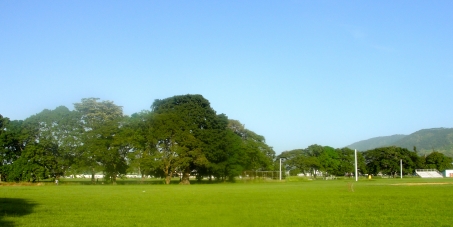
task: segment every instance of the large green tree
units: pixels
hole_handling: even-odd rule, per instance
[[[220,169],[222,174],[220,176],[224,179],[228,178],[230,181],[234,181],[234,177],[241,175],[242,171],[244,170],[245,166],[246,159],[244,158],[246,153],[243,147],[243,142],[240,137],[238,137],[235,133],[228,129],[224,138],[222,146],[225,152],[225,155],[221,163],[222,164]]]
[[[91,181],[95,182],[95,172],[103,171],[107,179],[116,182],[116,177],[129,171],[143,175],[164,175],[168,184],[173,174],[182,174],[181,183],[188,184],[190,175],[196,175],[200,178],[206,176],[213,176],[218,179],[232,180],[244,170],[271,170],[275,168],[275,153],[271,147],[267,145],[264,136],[247,129],[238,121],[229,119],[223,114],[218,115],[210,106],[210,102],[199,95],[183,95],[155,101],[151,106],[152,110],[135,114],[129,117],[123,115],[122,108],[109,101],[101,101],[97,98],[86,98],[74,104],[74,112],[63,106],[58,107],[54,110],[45,110],[22,121],[12,121],[0,115],[0,179],[19,181],[24,180],[33,181],[49,177],[58,178],[69,173],[91,172]]]
[[[115,184],[118,176],[122,174],[126,174],[128,168],[127,159],[128,154],[132,149],[128,136],[128,132],[123,125],[123,118],[116,119],[106,122],[100,127],[93,130],[87,133],[92,139],[88,140],[86,145],[95,159],[101,166],[105,176],[105,179]]]
[[[185,142],[193,138],[190,134],[184,132],[179,125],[185,123],[180,120],[178,116],[174,114],[156,114],[151,121],[151,143],[154,144],[154,151],[153,156],[155,156],[157,161],[157,166],[163,171],[166,184],[170,184],[171,179],[173,174],[180,172],[182,166],[188,166],[190,161],[187,157],[186,150],[179,145],[181,140],[186,136],[190,138],[185,138]]]
[[[334,175],[338,176],[353,173],[354,171],[354,151],[348,148],[336,149],[331,147],[314,144],[304,149],[297,149],[283,152],[276,158],[282,158],[284,161],[284,165],[287,170],[289,170],[291,175],[295,175],[301,173],[308,174],[316,177],[319,172],[323,172],[323,176]],[[358,152],[357,156],[358,160],[358,168],[360,173],[366,173],[366,167],[364,158],[362,154]]]
[[[36,127],[34,136],[37,143],[44,149],[41,154],[42,165],[49,171],[51,176],[58,179],[61,176],[65,175],[66,171],[73,165],[76,155],[77,148],[82,145],[80,138],[82,131],[79,122],[79,117],[77,113],[61,105],[54,110],[45,110],[25,120],[27,124]]]
[[[318,172],[322,170],[323,166],[318,157],[323,153],[324,148],[322,146],[314,144],[316,145],[312,145],[305,149],[298,149],[284,152],[277,158],[281,158],[285,159],[284,164],[288,170],[289,169],[292,174],[302,173],[308,175],[314,176],[316,178]]]
[[[338,150],[336,150],[339,156],[339,164],[337,170],[335,171],[335,175],[339,176],[343,175],[347,175],[347,173],[353,173],[354,171],[354,150],[350,149],[346,147],[347,148],[336,149]]]
[[[197,167],[196,169],[199,179],[204,176],[208,176],[210,180],[212,176],[220,180],[227,180],[234,181],[234,177],[240,175],[243,169],[245,156],[242,138],[233,132],[234,131],[227,127],[229,121],[225,115],[218,115],[219,120],[217,129],[214,129],[212,135],[206,138],[204,151],[210,151],[204,153],[208,161],[206,165]]]
[[[325,152],[324,151],[324,147],[320,145],[316,144],[312,144],[314,145],[311,145],[305,149],[305,155],[307,156],[305,159],[306,164],[305,165],[309,172],[316,178],[318,174],[318,173],[323,172],[326,168],[324,167],[328,165],[328,163],[322,163],[320,159],[321,155],[322,157]],[[325,155],[324,156],[325,161],[331,161],[327,154]]]
[[[88,170],[92,175],[91,179],[94,184],[95,180],[95,172],[103,170],[108,181],[112,180],[115,184],[117,175],[126,173],[127,168],[127,164],[126,160],[129,147],[129,144],[125,144],[124,133],[122,133],[122,126],[124,122],[122,107],[114,104],[112,101],[99,101],[99,98],[85,98],[79,103],[75,103],[74,106],[80,117],[79,121],[84,130],[81,140],[84,144],[79,150],[77,160],[80,169]]]
[[[160,175],[160,171],[155,160],[157,158],[153,152],[152,145],[150,142],[151,135],[150,132],[150,126],[148,123],[150,120],[152,114],[148,111],[141,111],[141,112],[132,114],[130,118],[127,119],[126,125],[124,125],[124,129],[127,135],[128,140],[131,147],[130,151],[128,155],[129,168],[128,172],[137,173],[141,175],[142,179],[148,175]]]
[[[301,159],[305,156],[305,153],[304,149],[294,149],[296,150],[285,151],[281,153],[281,154],[277,156],[277,160],[283,159],[282,160],[282,161],[284,168],[288,171],[290,175],[296,175],[304,172],[304,167],[303,163]]]
[[[420,168],[419,164],[420,162],[419,158],[415,152],[407,150],[406,148],[392,146],[390,147],[386,147],[378,148],[364,152],[364,155],[368,172],[372,174],[378,174],[380,173],[389,175],[394,177],[400,170],[400,159],[403,163],[403,174],[412,174],[416,168]]]
[[[54,145],[45,139],[39,140],[39,125],[29,118],[24,121],[11,121],[7,123],[1,137],[1,141],[3,150],[2,155],[2,177],[8,181],[34,181],[47,178],[50,174],[49,168],[49,157],[48,152],[54,149]]]
[[[242,144],[241,148],[243,168],[246,170],[254,171],[261,170],[274,170],[273,162],[276,158],[274,149],[266,144],[265,137],[245,128],[238,120],[234,120],[230,119],[228,123],[228,128],[238,136],[242,139]]]
[[[210,106],[210,102],[200,95],[180,95],[161,100],[155,100],[151,107],[153,114],[151,122],[151,133],[155,151],[159,158],[159,165],[165,175],[166,183],[169,184],[172,174],[177,172],[182,173],[182,177],[181,184],[190,184],[189,179],[191,172],[198,168],[206,168],[209,163],[207,156],[208,153],[212,153],[217,145],[211,143],[215,137],[220,139],[217,135],[226,129],[226,125],[222,122],[222,117],[218,115]]]
[[[26,146],[30,142],[30,137],[26,135],[23,129],[22,130],[23,121],[11,121],[7,118],[1,117],[0,122],[0,156],[1,160],[0,167],[1,180],[16,181],[22,180],[22,174],[23,172],[20,168],[22,167],[15,162],[20,158]]]
[[[355,151],[349,148],[345,147],[346,148],[336,149],[336,150],[339,160],[339,164],[336,170],[335,175],[339,176],[342,175],[346,175],[350,174],[355,173],[355,159],[354,155]],[[358,173],[361,174],[367,174],[368,172],[366,165],[365,159],[362,152],[357,152],[357,163]]]
[[[443,170],[449,169],[453,167],[452,162],[453,164],[453,159],[450,157],[448,157],[443,154],[439,152],[434,151],[428,155],[424,158],[424,164],[425,168],[432,169],[436,169],[440,171],[445,171]]]
[[[340,156],[337,151],[333,148],[328,146],[324,146],[322,152],[318,155],[318,159],[321,164],[322,168],[321,168],[324,173],[324,176],[333,175],[336,173],[339,167],[340,163]]]

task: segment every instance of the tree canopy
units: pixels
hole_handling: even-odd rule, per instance
[[[172,177],[179,176],[181,184],[189,184],[191,177],[233,181],[245,171],[277,171],[279,166],[278,161],[282,159],[284,168],[290,175],[303,174],[312,176],[351,175],[354,171],[354,151],[348,148],[336,148],[314,144],[306,148],[286,151],[277,156],[273,148],[266,143],[265,137],[247,128],[238,120],[230,119],[224,114],[219,114],[211,107],[210,102],[201,95],[192,95],[188,94],[155,100],[149,109],[128,116],[124,115],[122,108],[111,101],[102,101],[98,98],[85,98],[74,104],[74,111],[62,105],[52,110],[46,109],[24,120],[12,120],[0,114],[0,179],[4,181],[37,181],[49,178],[58,179],[63,176],[75,174],[91,175],[92,182],[96,183],[95,174],[102,172],[106,180],[114,184],[118,178],[132,172],[143,177],[150,175],[163,178],[165,183],[169,184]],[[402,147],[388,146],[357,153],[359,174],[384,174],[392,176],[399,175],[400,159],[403,163],[403,174],[413,174],[416,168],[426,168],[442,170],[452,168],[452,158],[436,151],[424,156],[418,156],[414,146],[414,152]]]
[[[403,162],[403,175],[413,175],[416,169],[435,169],[442,171],[452,167],[452,158],[438,152],[433,152],[427,156],[418,156],[416,151],[410,151],[405,148],[392,146],[388,147],[383,147],[370,150],[363,152],[357,152],[358,170],[358,174],[387,175],[394,177],[400,173],[400,162]],[[351,176],[354,172],[354,151],[348,148],[335,149],[331,147],[318,145],[314,144],[304,149],[297,149],[283,152],[276,158],[284,160],[284,165],[291,175],[295,175],[300,173],[316,177],[320,172],[325,176],[334,175],[338,176],[345,175]]]
[[[45,110],[22,121],[12,121],[0,115],[0,152],[1,158],[0,179],[11,181],[33,181],[49,178],[57,178],[71,174],[89,173],[94,184],[95,174],[101,171],[107,180],[115,184],[117,178],[129,172],[137,173],[143,176],[147,175],[162,176],[167,184],[174,175],[181,176],[181,184],[188,184],[190,176],[196,176],[199,180],[203,177],[215,178],[219,180],[233,180],[245,170],[272,170],[275,153],[272,148],[265,143],[264,137],[243,127],[236,129],[230,125],[240,121],[228,119],[225,114],[217,114],[208,101],[202,95],[181,95],[153,101],[150,111],[144,111],[127,116],[123,114],[122,108],[111,101],[102,101],[97,98],[85,98],[74,104],[74,111],[62,106],[52,110]]]

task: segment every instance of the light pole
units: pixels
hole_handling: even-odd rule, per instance
[[[282,160],[280,157],[279,161],[280,159],[280,170],[279,174],[280,172],[279,177],[280,182],[282,179],[282,173],[281,166]]]
[[[354,152],[355,160],[355,181],[358,181],[358,172],[357,168],[358,170],[357,163],[357,151],[355,148],[355,154]]]

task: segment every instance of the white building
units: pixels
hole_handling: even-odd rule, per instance
[[[453,170],[447,170],[443,171],[443,176],[446,177],[453,177]]]

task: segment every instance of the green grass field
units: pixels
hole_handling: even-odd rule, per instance
[[[218,226],[453,226],[453,216],[450,212],[453,205],[453,179],[432,179],[409,178],[405,179],[376,179],[370,180],[360,179],[357,183],[352,179],[302,181],[268,182],[243,182],[220,184],[164,185],[139,184],[111,185],[79,185],[72,181],[64,182],[57,186],[50,183],[39,186],[0,186],[0,226]]]

